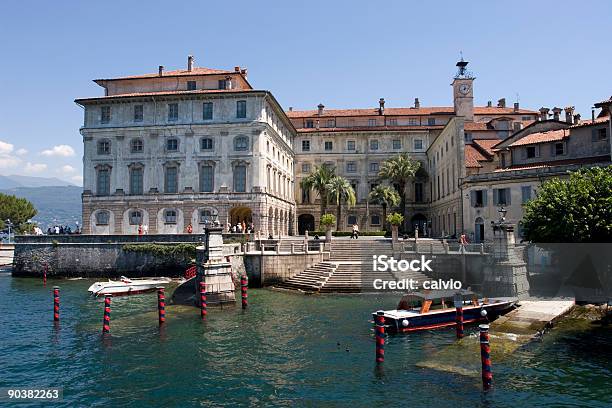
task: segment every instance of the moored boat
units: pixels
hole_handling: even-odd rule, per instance
[[[467,290],[451,291],[440,291],[412,292],[403,296],[398,305],[397,309],[384,311],[384,321],[387,331],[392,332],[403,333],[455,326],[456,322],[456,306],[461,305],[463,312],[463,321],[465,325],[493,319],[513,309],[517,299],[508,297],[488,298],[479,298],[472,292]],[[376,319],[376,311],[372,315]]]
[[[154,291],[159,287],[171,282],[170,278],[163,277],[155,278],[136,278],[132,279],[122,276],[120,280],[114,281],[109,279],[107,282],[96,282],[89,287],[88,291],[94,295],[99,296],[107,294],[111,294],[116,296],[123,295],[128,295],[144,293]]]

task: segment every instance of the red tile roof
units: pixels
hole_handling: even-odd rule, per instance
[[[367,126],[345,127],[335,127],[305,128],[297,128],[298,133],[333,132],[343,132],[366,131],[380,132],[381,131],[425,131],[435,129],[442,129],[445,127],[442,125],[435,126]]]
[[[519,139],[508,145],[508,147],[513,147],[533,144],[544,143],[548,142],[559,141],[569,137],[569,129],[559,129],[555,130],[533,133]]]
[[[507,115],[526,114],[535,115],[539,112],[525,109],[519,109],[516,112],[513,107],[508,107],[504,108],[498,107],[492,107],[485,106],[481,107],[474,107],[474,115]]]
[[[606,123],[610,120],[608,116],[603,116],[605,117],[601,117],[595,118],[595,119],[594,123],[592,119],[588,119],[582,120],[578,123],[571,126],[571,128],[582,127],[601,124]]]
[[[478,162],[483,161],[487,161],[490,159],[484,155],[474,146],[470,144],[466,144],[464,150],[465,166],[468,168],[480,168],[483,166]]]
[[[491,125],[486,122],[465,122],[464,125],[464,130],[467,131],[486,131],[495,130]]]
[[[287,111],[286,113],[289,118],[326,117],[333,117],[368,116],[379,116],[379,112],[378,108],[364,109],[324,109],[321,116],[318,115],[318,110],[292,111]],[[451,107],[426,107],[424,108],[385,108],[384,112],[384,116],[392,116],[396,115],[407,116],[434,115],[444,114],[447,115],[453,115],[455,110]]]
[[[191,90],[169,91],[145,92],[122,94],[105,96],[75,99],[75,102],[103,100],[111,100],[117,98],[142,97],[159,96],[186,95],[228,93],[257,92],[258,90],[250,89],[232,89],[228,90],[224,89],[212,89],[210,90]],[[261,92],[266,92],[264,91],[258,91]]]
[[[498,139],[474,139],[476,140],[472,140],[472,144],[482,152],[491,157],[495,156],[492,147],[494,146],[500,142],[500,140]]]
[[[194,67],[191,71],[185,70],[178,70],[164,71],[162,77],[189,76],[205,75],[222,74],[240,74],[239,72],[201,67]],[[133,79],[142,79],[147,78],[160,77],[158,72],[156,73],[151,73],[138,75],[104,79],[97,79],[93,82],[104,81],[124,80]]]
[[[455,115],[454,107],[437,107],[401,108],[385,108],[384,113],[385,116],[411,116],[434,115]],[[364,109],[324,109],[321,117],[360,116],[378,116],[379,112],[378,108],[366,108]],[[519,114],[537,114],[537,112],[529,110],[521,109],[515,113],[513,108],[483,107],[474,107],[474,113],[478,115],[496,115]],[[289,118],[319,117],[318,110],[306,110],[298,111],[294,110],[285,112]]]
[[[610,162],[610,155],[606,155],[602,156],[588,157],[553,161],[514,165],[509,167],[500,169],[496,169],[495,172],[503,172],[519,170],[524,170],[542,168],[548,168],[557,166],[574,165],[583,165],[599,163],[606,163]]]

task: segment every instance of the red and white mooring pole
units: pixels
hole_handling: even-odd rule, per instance
[[[241,285],[242,309],[246,309],[248,305],[248,292],[247,294],[248,286],[248,282],[247,277],[246,275],[242,275],[240,281]]]

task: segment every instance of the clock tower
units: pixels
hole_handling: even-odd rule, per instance
[[[453,88],[453,94],[454,110],[456,115],[465,117],[466,120],[473,121],[473,110],[474,106],[473,99],[473,84],[474,78],[472,74],[466,69],[468,62],[462,59],[455,65],[459,68],[452,84]]]

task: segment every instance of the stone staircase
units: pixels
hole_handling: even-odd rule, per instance
[[[374,280],[379,279],[388,281],[406,278],[410,278],[422,281],[429,278],[420,272],[404,272],[400,278],[389,271],[373,271],[373,257],[380,255],[392,256],[393,252],[391,241],[387,240],[358,239],[360,240],[340,240],[332,241],[332,247],[330,261],[338,264],[337,268],[333,274],[325,283],[319,291],[323,293],[339,292],[344,293],[356,293],[374,290],[373,285]]]
[[[280,288],[298,290],[309,292],[334,293],[356,293],[374,290],[373,283],[375,279],[390,280],[408,279],[412,278],[421,282],[429,278],[420,272],[406,272],[395,275],[389,271],[382,272],[373,270],[373,257],[380,255],[392,256],[393,252],[391,241],[382,239],[360,239],[356,240],[344,239],[336,239],[332,241],[330,257],[328,261],[318,263],[310,267],[286,281],[276,286]],[[285,250],[282,245],[287,245],[290,251],[291,240],[281,243],[281,250]],[[433,242],[437,246],[442,244],[439,242]]]
[[[309,292],[318,292],[321,288],[333,274],[337,268],[337,264],[329,262],[319,262],[304,270],[304,271],[283,282],[276,285],[278,288],[298,290]]]

